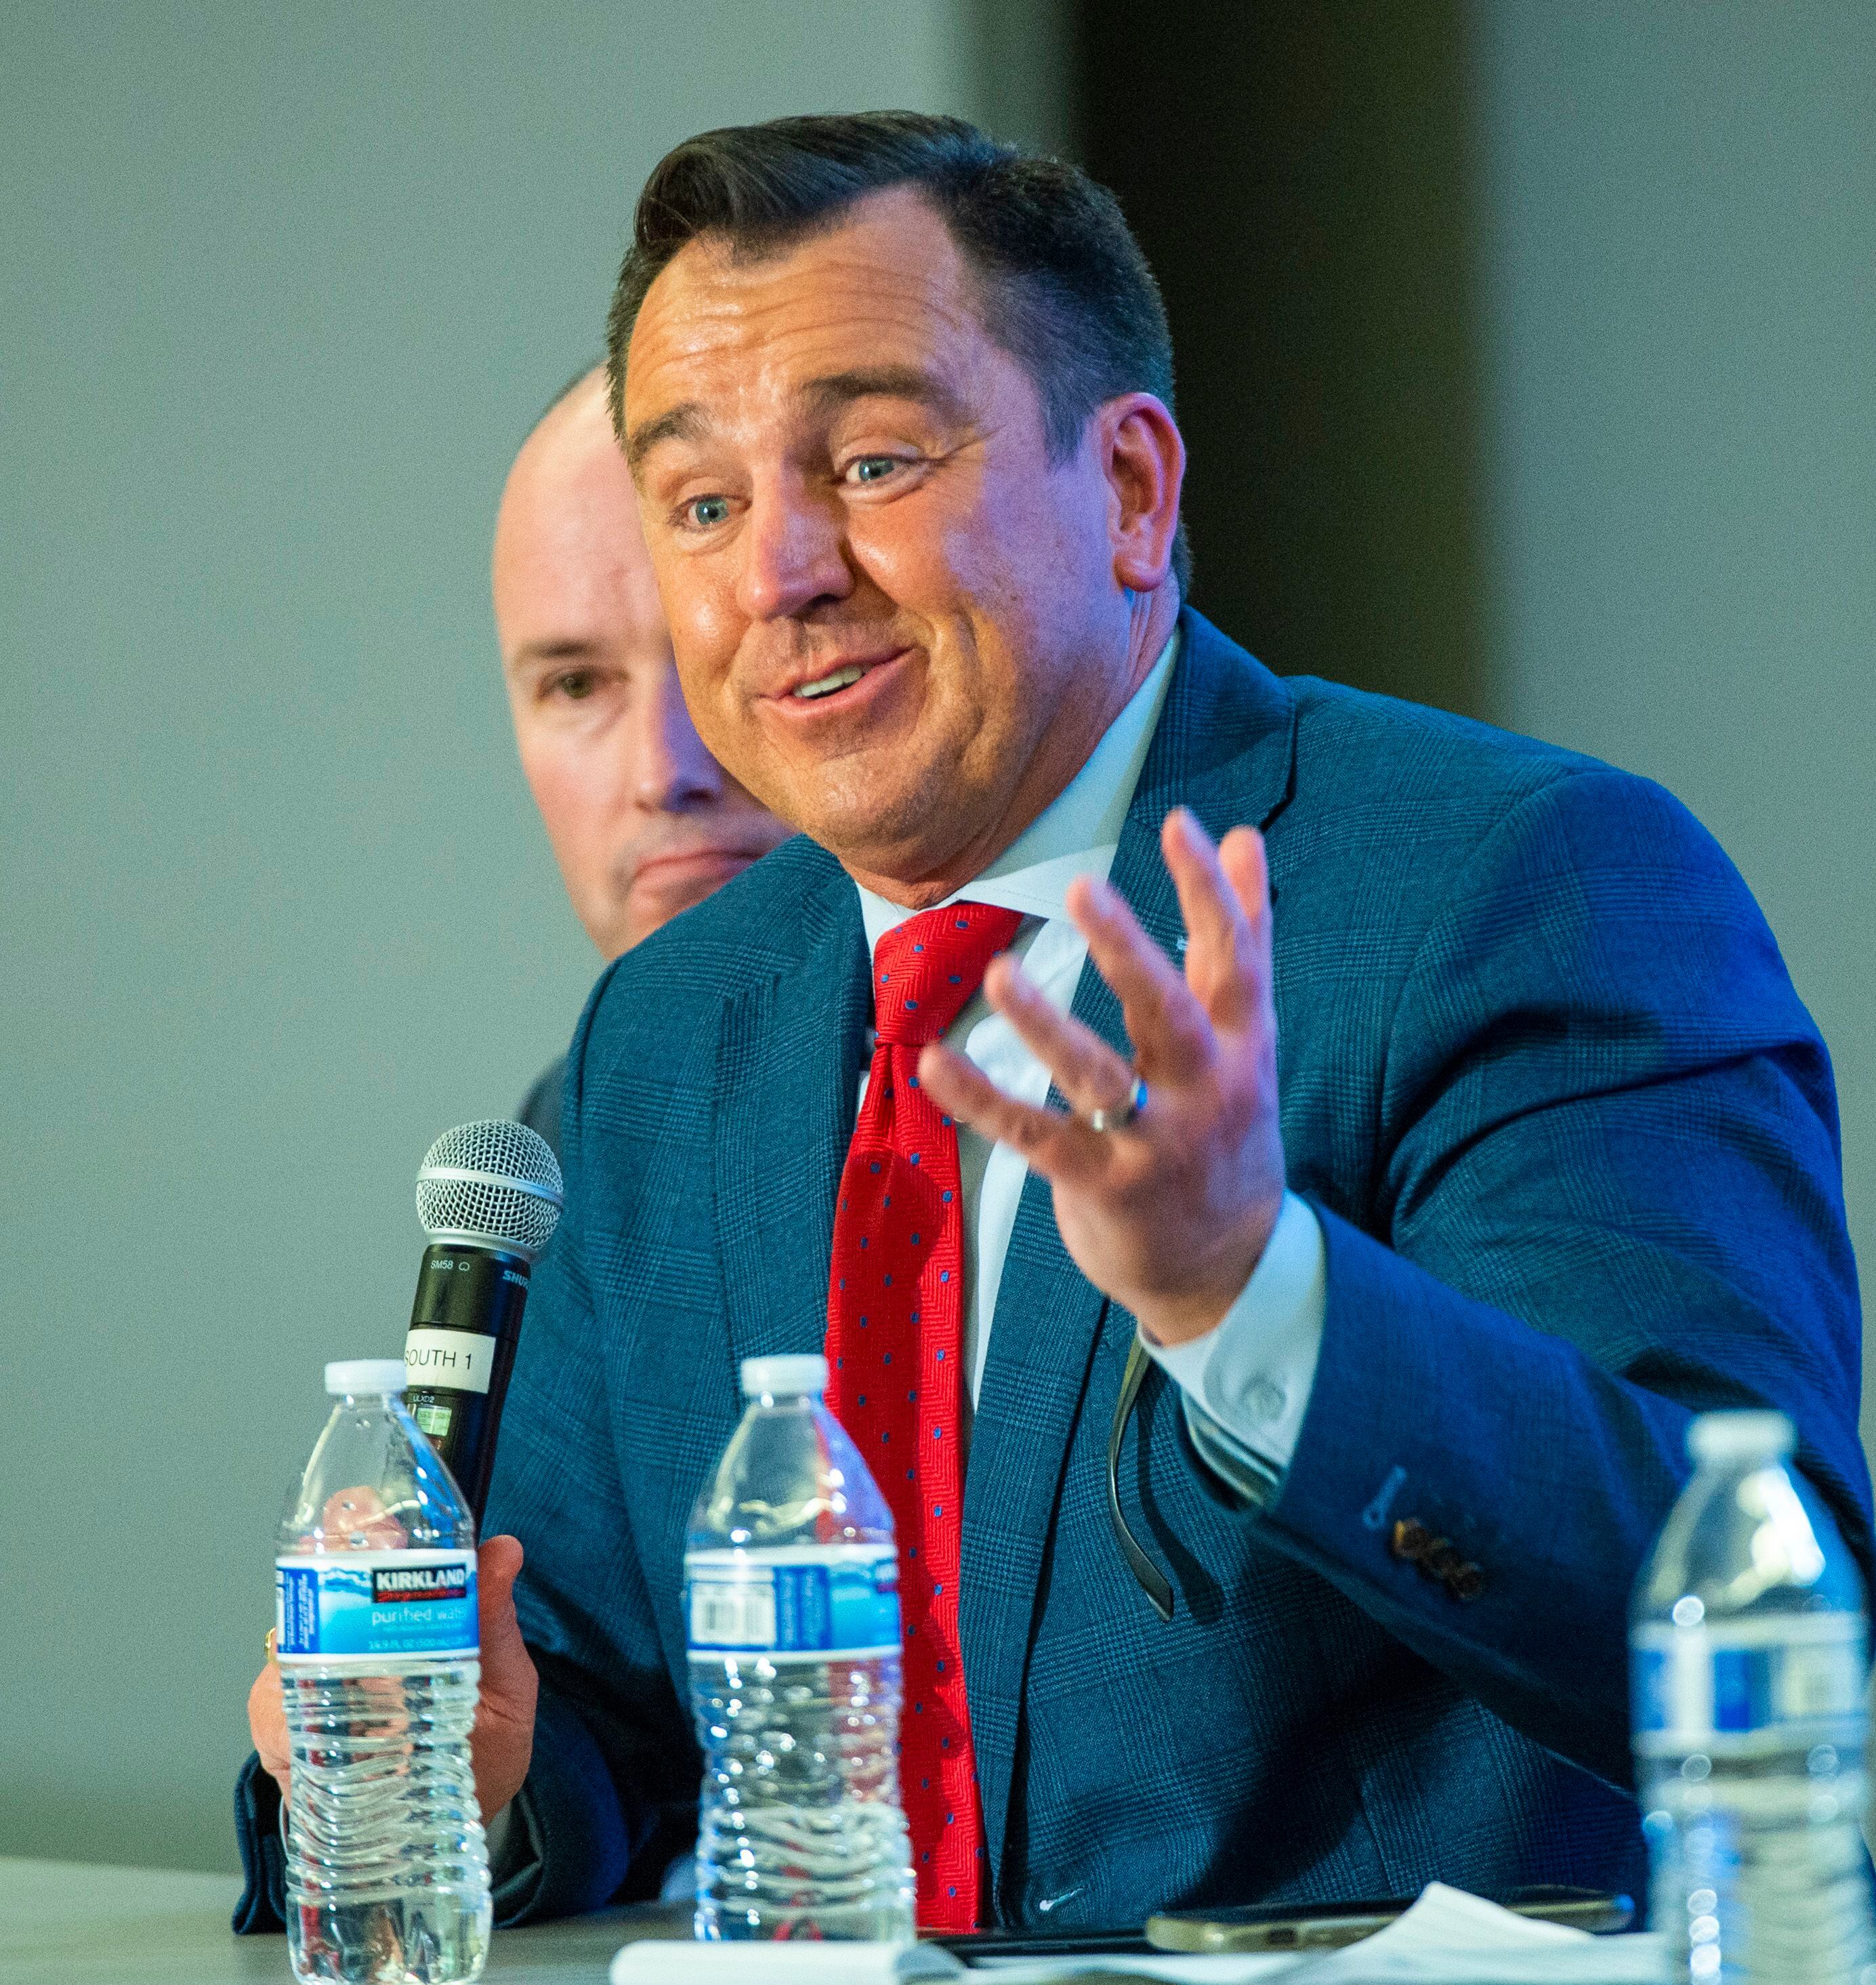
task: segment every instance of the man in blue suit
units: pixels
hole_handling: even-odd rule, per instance
[[[954,1839],[913,1834],[924,1922],[1106,1926],[1166,1906],[1570,1881],[1634,1890],[1642,1871],[1628,1761],[1624,1614],[1639,1563],[1683,1479],[1686,1426],[1703,1408],[1769,1403],[1794,1418],[1804,1475],[1868,1567],[1870,1493],[1856,1435],[1859,1332],[1827,1060],[1745,888],[1710,839],[1658,788],[1521,739],[1317,682],[1277,680],[1188,608],[1168,347],[1153,283],[1112,202],[1071,169],[1017,155],[947,119],[889,116],[793,120],[691,140],[648,184],[612,317],[614,401],[692,717],[713,754],[801,835],[610,968],[581,1019],[566,1070],[566,1217],[539,1275],[509,1402],[491,1520],[523,1540],[517,1617],[487,1636],[478,1789],[502,1833],[500,1913],[518,1921],[654,1889],[695,1818],[680,1586],[687,1513],[738,1417],[741,1357],[855,1346],[852,1153],[956,1169],[930,1209],[951,1222],[895,1327],[919,1374],[917,1492],[942,1441],[967,1444],[960,1528],[877,1470],[898,1513],[909,1611],[962,1665],[950,1728],[973,1759],[977,1795]],[[1007,947],[922,1033],[893,976],[956,925]],[[910,1087],[935,1142],[906,1151]]]

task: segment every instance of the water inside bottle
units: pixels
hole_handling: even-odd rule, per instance
[[[1636,1767],[1651,1862],[1649,1923],[1667,1940],[1670,1978],[1706,1985],[1876,1985],[1868,1862],[1860,1829],[1866,1799],[1866,1631],[1861,1577],[1833,1521],[1800,1475],[1785,1465],[1793,1434],[1781,1416],[1703,1416],[1689,1439],[1699,1467],[1670,1514],[1637,1588],[1632,1625]]]
[[[289,1963],[297,1979],[330,1985],[469,1985],[486,1962],[492,1913],[486,1853],[468,1748],[478,1695],[473,1525],[447,1472],[395,1396],[348,1397],[335,1408],[284,1518],[276,1572],[281,1677],[291,1752],[285,1882]]]
[[[914,1897],[909,1841],[899,1801],[896,1750],[902,1688],[896,1549],[890,1512],[844,1432],[813,1395],[755,1398],[694,1510],[688,1540],[685,1607],[694,1713],[704,1762],[697,1857],[696,1935],[708,1940],[910,1939]]]

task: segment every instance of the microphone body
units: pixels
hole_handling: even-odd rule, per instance
[[[433,1243],[425,1250],[404,1352],[407,1406],[444,1459],[480,1526],[493,1468],[496,1436],[513,1360],[528,1289],[530,1265],[523,1256],[455,1243]]]
[[[553,1233],[563,1200],[558,1164],[543,1140],[520,1124],[499,1120],[462,1126],[437,1140],[419,1173],[418,1204],[432,1242],[424,1252],[405,1349],[406,1404],[451,1472],[480,1527],[493,1473],[500,1418],[519,1340],[533,1261]]]

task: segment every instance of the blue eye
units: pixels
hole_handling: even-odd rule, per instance
[[[889,475],[900,465],[897,459],[890,456],[878,455],[859,458],[851,465],[849,473],[853,479],[862,483],[876,482]]]
[[[686,506],[691,521],[700,527],[709,528],[725,521],[729,513],[728,499],[719,496],[708,496],[694,500]]]

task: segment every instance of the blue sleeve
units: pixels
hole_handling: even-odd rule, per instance
[[[688,1713],[674,1688],[637,1554],[620,1476],[597,1324],[584,1270],[589,1174],[582,1161],[580,1101],[583,1057],[600,992],[595,992],[568,1058],[564,1120],[566,1213],[535,1275],[504,1414],[484,1533],[513,1533],[526,1553],[516,1595],[520,1625],[542,1679],[533,1750],[524,1792],[526,1819],[538,1860],[524,1877],[503,1885],[503,1922],[540,1921],[657,1890],[667,1864],[694,1835],[701,1766]]]
[[[499,1927],[600,1907],[620,1885],[631,1858],[630,1839],[592,1840],[567,1832],[597,1814],[608,1818],[615,1805],[602,1755],[577,1714],[545,1688],[537,1709],[535,1755],[515,1819],[523,1832],[513,1859],[519,1865],[506,1881],[495,1868],[495,1920]],[[245,1883],[230,1923],[236,1935],[280,1933],[284,1930],[284,1849],[281,1832],[281,1795],[274,1779],[251,1752],[237,1780],[234,1799],[235,1826]],[[661,1875],[670,1857],[666,1853],[649,1872]]]
[[[257,1753],[250,1752],[236,1781],[234,1806],[237,1839],[245,1885],[234,1913],[231,1926],[236,1935],[283,1932],[284,1926],[284,1854],[280,1832],[281,1797],[276,1782],[262,1766]]]
[[[1858,1433],[1861,1322],[1841,1198],[1836,1108],[1827,1057],[1745,885],[1709,837],[1659,788],[1601,768],[1568,774],[1515,808],[1481,843],[1422,942],[1390,1029],[1379,1123],[1380,1207],[1360,1221],[1313,1192],[1326,1246],[1326,1305],[1315,1385],[1290,1466],[1264,1518],[1272,1537],[1516,1728],[1617,1785],[1629,1782],[1626,1611],[1641,1563],[1686,1475],[1685,1428],[1699,1409],[1767,1404],[1789,1413],[1800,1432],[1799,1461],[1870,1575],[1870,1488]]]

